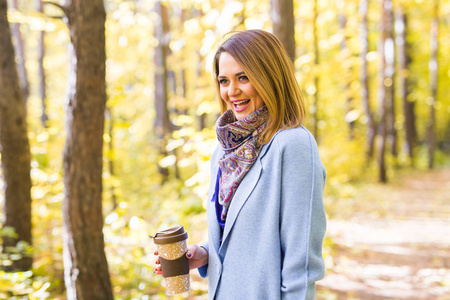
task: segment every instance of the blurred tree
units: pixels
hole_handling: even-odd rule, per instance
[[[354,100],[351,91],[351,83],[352,79],[350,75],[353,74],[353,66],[348,62],[345,66],[345,71],[343,77],[344,78],[343,87],[344,94],[346,95],[346,114],[345,121],[347,122],[349,129],[349,138],[350,140],[355,138],[355,131],[356,118],[352,117],[352,113],[354,110]],[[338,7],[338,19],[341,35],[342,33],[342,39],[340,45],[340,52],[346,62],[349,60],[351,55],[350,49],[348,47],[348,41],[349,37],[346,32],[347,22],[347,18],[345,12],[345,1],[337,1],[336,3]]]
[[[38,92],[41,102],[42,111],[41,114],[41,121],[44,127],[47,127],[48,115],[47,117],[46,98],[46,83],[44,63],[45,51],[45,30],[43,29],[39,31],[38,44],[38,80],[39,92]],[[42,0],[34,0],[36,9],[39,13],[43,14],[43,4]]]
[[[29,82],[27,74],[25,52],[24,45],[21,32],[19,23],[11,23],[11,30],[13,37],[15,41],[14,46],[16,58],[18,73],[20,81],[20,85],[22,90],[22,95],[25,102],[27,102],[28,97],[30,88],[29,86]],[[18,10],[19,6],[18,0],[12,0],[11,3],[13,9]]]
[[[181,90],[182,91],[180,96],[184,103],[185,101],[186,103],[187,89],[187,85],[186,74],[187,69],[185,65],[186,64],[182,64],[180,75],[181,86],[180,84]],[[180,26],[181,28],[187,20],[186,16],[187,12],[188,11],[184,8],[180,7],[179,9],[179,13],[178,18],[179,18],[181,23]],[[181,114],[187,115],[187,108],[184,104],[181,109],[177,109],[178,113]]]
[[[30,164],[31,156],[27,130],[26,111],[15,63],[15,55],[11,37],[11,33],[7,17],[7,0],[0,0],[0,145],[2,169],[5,195],[3,204],[4,218],[3,227],[11,227],[15,230],[16,236],[3,238],[3,253],[14,253],[13,247],[20,241],[25,241],[31,246],[32,242],[31,203],[31,189]],[[29,270],[32,265],[32,256],[13,260],[11,266],[6,266],[5,270]]]
[[[395,72],[395,54],[394,31],[393,4],[392,0],[390,0],[385,4],[386,22],[385,28],[386,34],[384,44],[384,51],[386,64],[385,69],[386,76],[384,84],[386,88],[386,92],[385,97],[387,97],[386,125],[387,135],[392,156],[392,157],[397,158],[397,131],[395,127],[396,118],[395,91],[395,82],[394,78]],[[397,164],[395,159],[395,164]]]
[[[68,76],[66,140],[64,152],[64,175],[65,193],[63,203],[63,248],[65,280],[68,299],[84,299],[88,300],[101,299],[113,299],[107,261],[104,250],[102,206],[102,154],[104,121],[106,97],[105,70],[105,20],[106,16],[103,0],[67,0],[62,8],[65,14],[64,19],[68,26],[71,39],[69,58],[70,68]]]
[[[203,69],[204,61],[204,56],[203,56],[198,52],[200,51],[196,51],[197,60],[195,70],[196,68],[196,75],[198,78],[202,78]],[[199,126],[198,127],[199,131],[200,131],[207,127],[207,120],[208,114],[204,112],[203,112],[199,114],[198,115],[198,122]],[[193,16],[195,20],[200,20],[202,19],[204,15],[202,10],[194,7],[193,12]],[[202,82],[196,82],[197,88],[197,89],[204,88],[205,83],[201,85]]]
[[[319,16],[318,7],[318,0],[314,0],[313,26],[313,34],[314,42],[313,40],[314,56],[314,86],[315,88],[313,96],[314,97],[313,104],[313,134],[318,143],[319,142],[318,123],[319,122],[318,117],[318,113],[319,107],[318,109],[319,99],[319,66],[320,62],[319,55],[319,45],[318,26],[319,28],[318,21],[318,14]]]
[[[411,45],[407,39],[409,26],[408,23],[408,18],[406,13],[402,4],[399,4],[396,11],[396,20],[395,24],[396,38],[396,42],[398,49],[397,53],[399,66],[400,85],[399,90],[401,94],[403,108],[405,136],[405,143],[410,162],[410,164],[414,164],[414,149],[416,137],[415,115],[414,108],[414,102],[407,99],[412,95],[410,70],[411,56],[411,52],[412,50]]]
[[[157,145],[161,158],[167,156],[167,149],[166,151],[167,140],[171,131],[171,122],[169,118],[168,101],[168,80],[167,62],[169,35],[169,21],[167,11],[167,7],[160,1],[156,1],[154,8],[158,16],[158,24],[156,24],[154,34],[159,43],[154,49],[154,56],[155,70],[154,74],[155,108],[156,115],[155,122],[155,131],[157,139]],[[169,173],[168,168],[158,165],[158,170],[162,177],[162,183],[167,181]]]
[[[172,103],[170,110],[168,104],[168,110],[170,125],[170,129],[169,134],[174,130],[180,129],[174,124],[170,121],[170,111],[176,116],[180,115],[182,112],[178,109],[177,100],[179,87],[178,89],[179,82],[177,82],[177,72],[178,74],[178,80],[183,85],[184,78],[181,77],[182,73],[182,68],[181,64],[172,63],[174,64],[167,64],[168,68],[167,69],[168,95],[167,103]],[[178,160],[177,149],[175,148],[171,151],[169,151],[170,155],[175,155],[174,170],[174,175],[176,179],[180,179],[180,172],[178,166]],[[182,9],[177,4],[173,4],[171,8],[172,12],[175,17],[181,21],[183,20],[183,16]],[[167,52],[167,58],[172,58],[172,60],[176,60],[176,59],[168,43]],[[170,31],[169,23],[170,19],[168,12],[167,14],[167,30],[166,34],[171,36]],[[168,39],[172,41],[172,38]]]
[[[381,34],[379,44],[379,55],[380,59],[379,72],[379,86],[378,90],[379,104],[379,113],[378,134],[381,140],[379,144],[378,154],[379,182],[387,182],[386,165],[386,153],[387,125],[387,118],[390,93],[389,92],[389,86],[392,86],[391,77],[390,79],[387,67],[386,50],[386,41],[389,35],[389,26],[388,7],[392,4],[391,0],[381,0],[381,15],[380,30]]]
[[[295,28],[294,7],[293,0],[271,0],[271,10],[270,14],[273,25],[273,31],[274,35],[278,37],[281,41],[287,52],[292,61],[294,62],[296,57],[295,52]]]
[[[431,26],[431,37],[430,46],[431,50],[429,67],[430,77],[430,97],[428,102],[429,106],[429,116],[427,133],[428,147],[428,168],[433,170],[434,164],[435,140],[435,122],[436,124],[435,115],[435,109],[437,93],[438,81],[438,61],[439,39],[438,41],[439,33],[439,0],[434,0],[433,7],[433,14]]]
[[[376,134],[375,129],[376,128],[372,111],[370,104],[369,91],[368,65],[367,58],[369,41],[368,38],[368,0],[360,0],[359,5],[359,10],[361,18],[360,33],[360,38],[361,50],[360,54],[361,66],[360,74],[361,88],[361,100],[364,107],[365,114],[367,121],[366,137],[367,141],[367,158],[368,160],[372,159],[374,152],[374,143]]]

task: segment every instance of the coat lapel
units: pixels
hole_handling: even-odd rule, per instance
[[[262,165],[261,160],[266,153],[270,146],[273,140],[273,137],[268,144],[264,145],[257,159],[247,175],[244,178],[236,191],[229,209],[222,239],[222,243],[218,251],[221,252],[223,248],[222,247],[225,243],[228,237],[238,215],[241,209],[254,189],[256,185],[259,180],[262,170]],[[279,133],[277,132],[274,137]],[[215,211],[215,208],[212,209]]]
[[[244,178],[237,189],[232,201],[228,212],[223,235],[222,240],[222,245],[224,245],[227,238],[230,232],[241,209],[249,197],[251,193],[255,187],[259,179],[262,170],[261,159],[262,155],[259,155],[258,159],[257,159],[247,175]],[[218,250],[221,251],[222,247]]]

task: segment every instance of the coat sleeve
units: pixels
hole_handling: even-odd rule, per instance
[[[208,271],[207,273],[208,268],[208,264],[207,264],[203,266],[198,268],[199,273],[202,278],[204,278],[208,277]],[[209,243],[207,242],[200,245],[201,247],[205,248],[209,256]]]
[[[317,146],[311,134],[305,128],[298,128],[300,134],[288,140],[278,139],[278,143],[281,159],[280,222],[280,233],[282,260],[281,271],[281,299],[315,299],[315,281],[323,278],[325,270],[322,254],[322,244],[326,227],[326,221],[323,200],[323,191],[325,180],[325,170],[319,158]]]

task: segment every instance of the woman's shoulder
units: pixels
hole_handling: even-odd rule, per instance
[[[267,155],[270,157],[276,155],[276,156],[281,155],[281,156],[288,155],[295,155],[311,153],[312,150],[314,153],[317,146],[313,136],[304,126],[299,126],[299,127],[287,129],[279,130],[272,138],[269,143],[265,145],[265,149],[263,149],[262,153],[262,157]]]
[[[274,138],[279,141],[286,141],[288,142],[294,140],[309,140],[312,135],[303,125],[300,125],[300,126],[293,128],[279,130],[275,135]]]
[[[311,147],[316,147],[316,144],[314,138],[310,132],[303,126],[299,126],[299,127],[281,130],[277,132],[273,138],[273,140],[277,145],[281,151],[287,149],[300,150],[304,150],[311,149]]]

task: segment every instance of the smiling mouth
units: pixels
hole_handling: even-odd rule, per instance
[[[239,110],[244,108],[249,104],[250,100],[251,99],[247,99],[245,100],[244,100],[233,102],[234,107]]]

